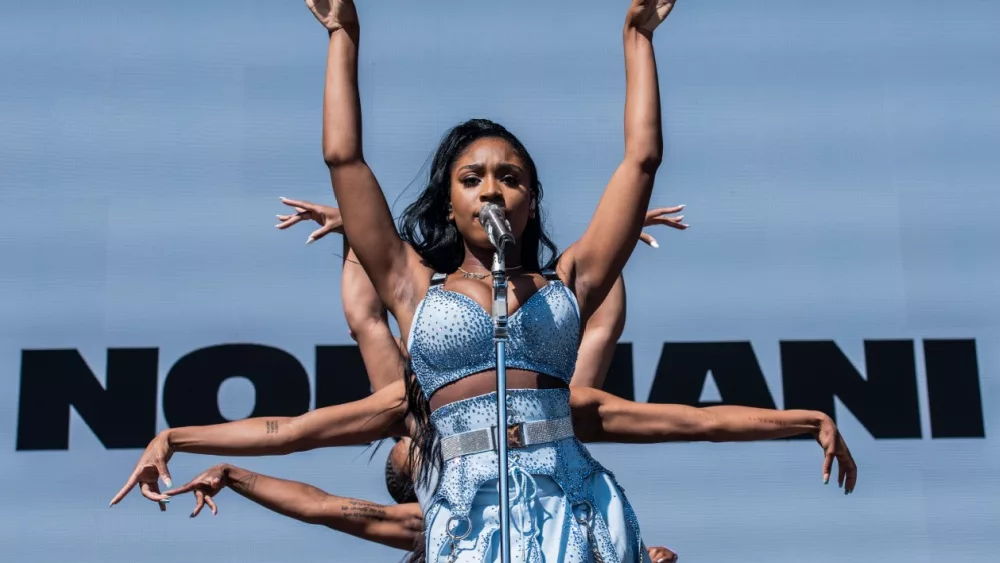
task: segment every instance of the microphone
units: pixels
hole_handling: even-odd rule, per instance
[[[516,242],[512,233],[510,224],[506,219],[503,209],[495,203],[485,203],[480,210],[479,217],[480,222],[485,229],[490,241],[499,252],[503,253],[507,245],[512,245]]]

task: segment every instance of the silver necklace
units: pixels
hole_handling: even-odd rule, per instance
[[[470,272],[466,270],[459,266],[458,269],[462,274],[464,278],[481,280],[486,278],[488,276],[493,275],[490,273],[478,273]],[[507,268],[508,271],[518,269],[523,266],[515,266]]]

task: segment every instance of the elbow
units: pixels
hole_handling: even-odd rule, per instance
[[[655,175],[662,163],[662,151],[649,151],[634,155],[631,159],[635,166],[639,170],[644,174],[651,177]]]
[[[362,304],[350,303],[346,299],[344,311],[348,326],[352,339],[357,341],[360,334],[362,338],[370,333],[376,333],[382,327],[387,325],[387,321],[384,310],[380,303]]]
[[[329,169],[336,169],[352,165],[363,161],[363,157],[360,151],[348,150],[335,146],[323,146],[323,153],[324,161]]]

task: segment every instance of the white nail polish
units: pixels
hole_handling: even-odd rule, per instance
[[[658,242],[654,239],[655,240],[651,240],[650,245],[652,248],[657,249],[659,248]]]
[[[307,240],[306,245],[311,245],[316,240],[312,237],[309,237]]]

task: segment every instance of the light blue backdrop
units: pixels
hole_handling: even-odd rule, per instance
[[[839,419],[862,470],[858,491],[848,499],[820,483],[821,451],[807,442],[726,445],[595,446],[594,455],[616,471],[637,509],[648,543],[670,545],[691,562],[996,562],[1000,488],[1000,276],[997,180],[1000,175],[1000,4],[985,1],[856,3],[696,1],[682,1],[656,38],[667,150],[653,204],[688,203],[689,232],[657,232],[661,249],[639,248],[628,267],[629,319],[623,340],[635,343],[636,395],[647,396],[663,341],[751,340],[777,404],[782,405],[778,340],[834,339],[861,370],[863,338],[973,338],[977,340],[987,439],[875,441],[840,404]],[[160,347],[160,381],[174,361],[193,349],[228,342],[256,342],[282,348],[312,367],[316,344],[349,344],[339,297],[339,241],[304,247],[307,232],[277,233],[272,227],[280,196],[330,200],[318,139],[326,35],[300,2],[5,2],[0,9],[0,460],[0,560],[16,562],[172,562],[387,561],[397,552],[272,515],[229,492],[220,496],[220,516],[188,520],[188,499],[177,499],[165,515],[135,495],[110,511],[106,504],[133,467],[138,451],[107,451],[74,413],[69,452],[14,452],[21,349],[76,348],[102,378],[107,347]],[[361,59],[366,155],[390,197],[410,201],[421,168],[447,126],[482,115],[504,123],[523,139],[540,167],[552,230],[563,247],[582,231],[622,151],[623,76],[620,33],[626,2],[383,2],[361,2],[364,35]],[[387,501],[380,469],[384,456],[353,448],[237,462],[258,471],[311,482],[333,493]],[[236,418],[251,412],[254,394],[237,379],[219,394],[223,412]],[[175,480],[185,480],[217,460],[181,455],[171,463]],[[924,435],[929,436],[922,361],[917,361]]]

